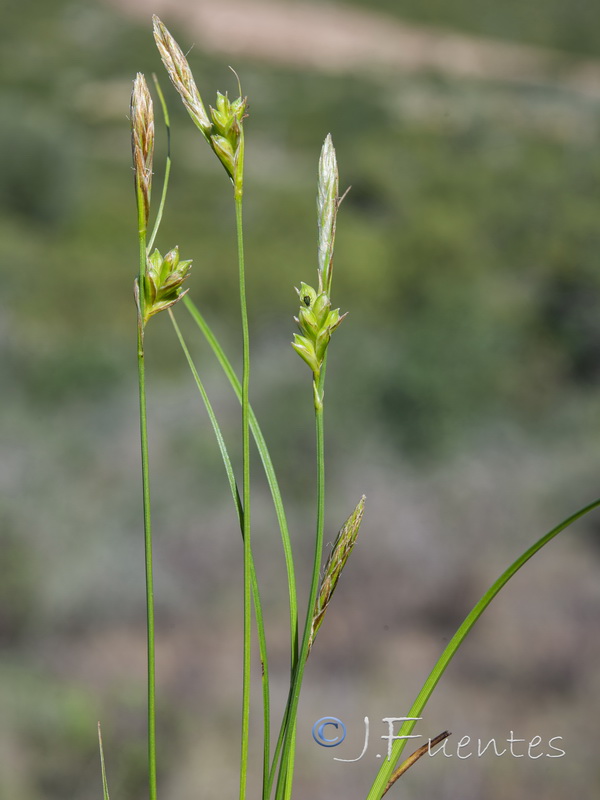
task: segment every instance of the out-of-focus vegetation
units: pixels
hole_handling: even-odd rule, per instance
[[[243,64],[245,90],[251,97],[247,236],[252,263],[255,325],[266,338],[274,326],[287,327],[286,307],[294,304],[288,287],[311,270],[314,248],[313,163],[325,126],[332,129],[345,184],[352,185],[342,216],[336,281],[340,303],[348,307],[358,289],[362,301],[345,335],[348,357],[357,362],[349,379],[353,393],[393,429],[398,444],[419,454],[489,410],[540,415],[558,391],[587,389],[599,377],[595,356],[600,336],[593,300],[599,281],[596,266],[600,158],[596,147],[599,125],[596,102],[550,90],[459,83],[424,77],[362,80],[296,73]],[[149,72],[158,65],[147,34],[98,4],[63,3],[30,15],[17,5],[4,29],[0,197],[8,271],[4,279],[14,359],[25,389],[41,403],[62,402],[71,390],[104,391],[122,375],[124,352],[114,346],[130,325],[129,270],[131,239],[126,103],[130,74],[140,65]],[[200,150],[182,112],[172,96],[174,177],[163,239],[172,236],[195,262],[195,295],[214,315],[235,313],[228,251],[213,233],[227,234],[230,222],[219,173]],[[228,72],[196,52],[196,69],[206,87],[229,85]],[[391,335],[375,347],[371,338],[388,325]],[[96,368],[90,377],[86,361],[93,353]],[[105,325],[108,307],[113,325]]]
[[[437,76],[327,76],[234,61],[249,99],[246,226],[250,313],[256,356],[252,391],[301,534],[313,523],[302,515],[314,481],[302,458],[311,454],[310,385],[289,344],[297,302],[293,287],[314,275],[316,162],[325,133],[332,131],[343,185],[353,185],[339,216],[334,303],[350,313],[331,352],[328,394],[331,479],[332,531],[365,490],[373,540],[341,583],[398,587],[398,598],[378,607],[378,599],[346,593],[347,616],[320,637],[334,639],[330,660],[315,653],[314,682],[341,675],[324,696],[342,701],[353,671],[334,656],[397,691],[399,676],[410,688],[392,703],[377,698],[384,715],[402,714],[431,660],[402,661],[424,629],[433,631],[435,651],[474,599],[466,590],[491,580],[506,561],[502,546],[518,550],[593,493],[597,468],[600,325],[600,109],[598,101],[557,88],[454,81]],[[140,27],[99,2],[12,0],[0,27],[0,166],[2,453],[0,477],[0,796],[18,800],[99,797],[99,771],[93,736],[96,717],[106,720],[105,745],[114,797],[143,798],[143,596],[135,402],[135,321],[131,286],[136,270],[136,239],[127,111],[133,74],[160,70],[148,24]],[[156,319],[147,335],[157,529],[161,757],[169,800],[199,792],[196,749],[207,763],[228,763],[220,747],[235,730],[237,707],[224,679],[237,680],[236,647],[218,634],[235,626],[240,553],[233,517],[218,504],[226,495],[219,459],[166,319]],[[164,79],[172,116],[174,167],[160,247],[194,259],[190,292],[235,356],[238,340],[235,255],[227,184]],[[465,674],[500,714],[489,683],[509,691],[529,680],[535,710],[557,736],[563,724],[583,736],[581,720],[560,715],[594,692],[594,627],[594,528],[565,554],[569,581],[561,596],[580,623],[559,619],[556,635],[571,652],[586,642],[579,672],[560,650],[554,673],[547,666],[557,647],[550,636],[528,654],[509,652],[482,638],[490,660],[474,655]],[[600,38],[593,3],[389,2],[362,4],[437,25],[594,54]],[[236,85],[225,64],[194,49],[190,58],[204,97]],[[209,385],[233,436],[237,431],[236,406],[209,365]],[[378,664],[357,646],[353,625],[368,627],[381,618],[388,631],[371,645]],[[218,730],[198,725],[208,698],[220,708]],[[283,586],[265,588],[275,621],[278,617]],[[298,783],[299,796],[316,797],[320,791],[308,775]],[[476,797],[464,782],[439,797]],[[548,800],[564,797],[555,783],[537,792]],[[591,567],[580,581],[572,565],[579,558]],[[308,555],[308,536],[296,534],[298,553]],[[271,559],[273,546],[257,537],[258,552]],[[172,28],[186,50],[194,34]],[[496,620],[510,641],[509,615]],[[535,681],[543,671],[547,685],[536,693]],[[369,711],[349,703],[359,720]],[[531,522],[522,536],[511,527]],[[547,502],[548,518],[533,508]],[[582,594],[568,600],[577,580]],[[520,637],[530,637],[524,615]]]
[[[373,0],[367,6],[407,20],[498,39],[516,41],[565,50],[577,54],[597,55],[600,51],[600,37],[597,26],[597,9],[591,0],[574,0],[570,3],[560,0],[545,0],[543,9],[537,0],[508,0],[501,4],[488,0],[455,0],[448,2],[441,0],[428,0],[424,3],[417,0]],[[350,4],[365,7],[365,0],[350,0]]]

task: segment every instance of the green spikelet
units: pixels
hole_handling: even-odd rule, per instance
[[[314,607],[309,644],[309,653],[317,633],[321,625],[342,571],[347,562],[356,541],[364,513],[365,498],[364,494],[358,504],[339,532],[330,555],[325,566],[324,574]]]
[[[312,370],[315,380],[318,380],[327,347],[333,332],[339,325],[346,315],[340,316],[339,309],[331,310],[331,303],[325,290],[318,293],[309,285],[301,283],[300,289],[296,289],[301,301],[298,317],[294,317],[302,334],[294,334],[292,345],[296,351]]]
[[[187,289],[182,291],[182,285],[191,272],[191,260],[180,260],[178,247],[175,247],[163,257],[157,249],[147,258],[143,289],[144,293],[143,310],[144,308],[143,324],[145,325],[152,316],[172,306],[186,294]],[[136,295],[139,290],[136,285]]]

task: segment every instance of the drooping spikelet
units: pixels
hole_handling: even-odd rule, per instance
[[[364,494],[358,504],[339,532],[330,555],[325,566],[323,577],[314,607],[309,644],[309,653],[312,646],[336,587],[342,571],[348,559],[356,541],[361,522],[364,514],[365,497]]]
[[[143,208],[145,222],[147,226],[149,216],[152,176],[152,171],[154,144],[154,120],[152,99],[143,74],[138,73],[134,81],[131,98],[130,109],[130,115],[132,135],[132,150],[136,195]]]
[[[203,135],[225,168],[237,191],[241,194],[244,151],[243,120],[246,115],[247,99],[241,96],[231,102],[226,94],[217,93],[216,108],[210,107],[210,116],[203,102],[187,60],[180,47],[156,14],[153,18],[154,37],[162,60],[172,81],[192,119]]]
[[[187,60],[178,44],[158,17],[154,14],[153,19],[154,37],[162,60],[174,86],[179,93],[193,121],[208,140],[211,132],[212,125],[200,95]]]

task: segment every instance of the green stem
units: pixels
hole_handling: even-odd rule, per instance
[[[146,595],[147,615],[147,666],[148,688],[148,748],[149,794],[150,800],[156,800],[156,734],[155,711],[155,642],[152,543],[148,451],[145,378],[143,341],[143,333],[138,325],[138,368],[139,390],[143,501],[145,554]]]
[[[298,663],[293,675],[291,690],[284,720],[286,729],[275,796],[276,800],[288,799],[291,795],[295,752],[296,719],[300,693],[305,667],[308,656],[309,644],[314,608],[319,587],[323,545],[325,494],[324,429],[323,406],[321,402],[315,409],[317,476],[317,516],[313,567],[306,618]],[[323,398],[324,372],[323,369],[316,386],[316,392]]]
[[[235,202],[241,315],[243,347],[242,392],[241,396],[242,416],[243,499],[244,589],[243,613],[244,621],[243,682],[242,703],[242,732],[240,766],[240,800],[245,800],[247,781],[249,733],[251,661],[251,565],[252,561],[250,513],[250,439],[249,416],[249,385],[250,369],[249,334],[246,295],[242,211],[242,189],[240,180],[235,186]]]
[[[534,555],[557,535],[583,516],[600,506],[600,499],[598,499],[574,513],[542,537],[516,560],[494,583],[478,602],[465,619],[443,652],[424,684],[407,715],[409,717],[419,718],[432,693],[452,658],[483,612],[494,598],[516,572]],[[399,739],[394,744],[390,759],[383,763],[365,800],[380,800],[385,791],[387,785],[406,743],[407,739]],[[411,720],[404,723],[400,729],[398,736],[408,736],[416,725],[416,720]]]
[[[280,757],[285,735],[287,728],[287,721],[289,717],[289,712],[291,701],[291,685],[279,733],[275,748],[274,747],[273,757],[264,794],[267,799],[271,796],[272,788],[277,767]]]
[[[294,773],[296,746],[297,722],[295,717],[293,723],[290,736],[291,736],[290,754],[288,758],[285,775],[285,787],[284,798],[291,798]]]
[[[139,252],[139,272],[137,298],[138,306],[137,335],[137,349],[140,433],[143,503],[147,622],[147,670],[148,692],[147,706],[148,718],[148,764],[149,800],[156,800],[156,741],[155,686],[155,641],[151,512],[146,397],[144,350],[144,279],[146,267],[146,223],[144,215],[144,206],[139,185],[137,191]]]
[[[291,669],[295,669],[298,653],[298,621],[297,598],[294,564],[288,526],[280,490],[275,471],[266,442],[251,406],[249,410],[250,418],[250,428],[260,456],[271,493],[281,535],[286,567],[289,598],[290,629],[291,639]],[[237,397],[241,402],[241,385],[229,361],[210,327],[187,294],[182,301],[199,328],[220,364]]]
[[[254,604],[260,657],[262,668],[263,706],[263,786],[267,786],[267,779],[270,761],[270,698],[268,658],[264,622],[257,578],[252,557],[251,566],[252,593]],[[187,361],[206,409],[214,432],[225,468],[232,496],[236,509],[241,532],[243,537],[243,508],[236,481],[233,466],[215,413],[199,375],[184,338],[174,316],[172,309],[168,310],[174,329]]]

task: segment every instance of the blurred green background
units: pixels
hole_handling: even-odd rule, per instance
[[[310,660],[298,735],[297,798],[364,797],[375,772],[383,717],[404,715],[440,651],[473,603],[504,567],[544,531],[598,494],[600,347],[600,33],[592,1],[386,0],[319,6],[287,2],[232,4],[7,0],[0,32],[0,166],[2,449],[0,475],[0,798],[15,800],[101,797],[95,726],[102,719],[112,797],[145,798],[145,650],[143,564],[132,281],[136,271],[136,229],[127,112],[133,75],[162,70],[150,31],[150,14],[160,14],[188,55],[205,101],[237,86],[226,65],[235,66],[249,100],[245,223],[253,355],[252,400],[272,447],[289,511],[300,577],[309,577],[313,492],[311,387],[308,372],[289,346],[297,304],[293,285],[314,280],[316,163],[323,137],[332,131],[346,197],[338,221],[334,303],[351,312],[334,340],[327,373],[329,541],[364,491],[368,497],[364,528]],[[171,800],[233,796],[237,783],[241,613],[241,547],[215,443],[167,319],[156,318],[147,336],[156,547],[161,797]],[[420,729],[428,737],[448,727],[459,738],[563,737],[564,759],[493,757],[426,760],[404,778],[403,798],[595,798],[600,785],[594,729],[599,697],[600,526],[593,516],[537,557],[488,612],[440,685]],[[239,365],[239,333],[232,209],[226,179],[163,78],[172,117],[174,162],[168,207],[157,245],[194,259],[190,293]],[[255,541],[273,652],[275,711],[283,703],[287,667],[286,598],[278,534],[257,463]],[[176,312],[190,339],[236,457],[237,408],[210,355],[180,308]],[[351,733],[339,753],[317,747],[309,733],[312,722],[326,713],[344,719]],[[386,62],[372,30],[415,44],[411,63]],[[354,62],[336,54],[338,32],[361,37]],[[356,764],[333,762],[361,752],[365,715],[371,717],[372,747]],[[224,35],[204,23],[213,16],[230,11]],[[165,142],[159,125],[155,181],[161,179]],[[484,66],[458,76],[475,52]],[[445,63],[447,34],[460,35]],[[261,721],[257,713],[254,755],[258,757]]]

